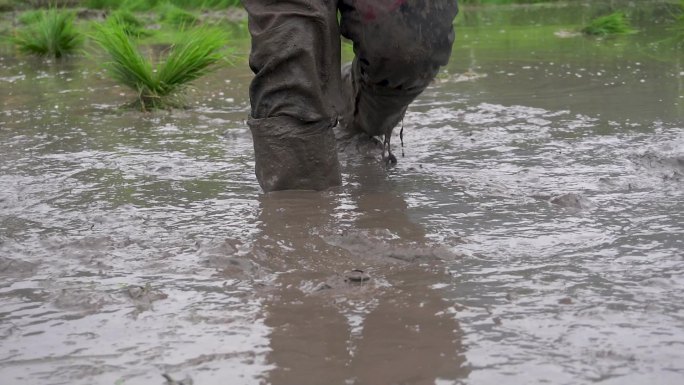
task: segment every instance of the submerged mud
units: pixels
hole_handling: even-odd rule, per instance
[[[451,67],[414,103],[404,121],[404,147],[393,141],[399,165],[387,169],[380,158],[345,150],[342,156],[343,187],[325,192],[260,193],[253,171],[252,143],[246,127],[248,68],[227,69],[200,83],[192,94],[194,110],[145,114],[117,109],[126,99],[92,64],[38,62],[6,55],[0,61],[1,104],[0,135],[0,373],[3,384],[162,384],[169,382],[203,384],[526,384],[535,383],[678,384],[684,380],[684,259],[684,132],[677,61],[651,60],[617,47],[621,60],[605,54],[610,45],[554,37],[555,28],[535,43],[548,48],[531,59],[506,43],[494,50],[489,44],[505,25],[462,29]],[[538,13],[566,15],[568,9],[540,9],[513,15],[534,25]],[[647,32],[621,42],[633,48],[649,39]],[[505,61],[495,53],[509,46]],[[660,59],[674,55],[663,46]]]

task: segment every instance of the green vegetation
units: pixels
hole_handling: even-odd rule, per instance
[[[160,8],[161,20],[175,26],[180,26],[193,25],[198,23],[199,19],[193,14],[177,6],[170,3],[166,3]]]
[[[22,52],[35,55],[58,58],[74,53],[81,45],[83,41],[81,34],[76,31],[74,24],[74,20],[75,16],[73,12],[61,11],[53,8],[48,10],[39,11],[36,20],[23,29],[19,30],[14,38],[14,42]]]
[[[169,49],[165,59],[160,61],[156,66],[139,51],[125,29],[121,24],[113,22],[98,27],[96,40],[112,59],[106,66],[113,79],[136,92],[138,97],[132,105],[144,111],[163,108],[181,108],[186,106],[184,94],[188,84],[214,70],[225,57],[220,51],[226,43],[222,32],[205,28],[186,31],[180,41]]]
[[[113,11],[108,18],[108,20],[113,20],[113,22],[117,23],[123,27],[126,34],[130,36],[137,37],[147,36],[151,33],[145,30],[145,23],[138,18],[135,14],[128,10],[124,9]]]
[[[593,36],[600,36],[635,33],[635,32],[631,27],[629,22],[625,14],[621,12],[614,12],[612,14],[594,19],[590,24],[582,29],[582,33]]]
[[[94,9],[110,9],[108,10],[121,9],[134,12],[150,11],[162,3],[157,0],[87,0],[85,2],[86,7]]]
[[[684,42],[684,0],[679,0],[679,10],[680,12],[676,19],[675,23],[671,30],[673,33],[673,38],[672,38],[677,46],[681,46]]]
[[[109,10],[124,9],[137,12],[144,12],[153,10],[166,4],[170,4],[187,10],[210,9],[221,9],[241,6],[241,0],[0,0],[0,12],[55,7],[61,8],[66,7],[75,7],[93,9]]]
[[[205,0],[201,1],[193,0],[171,0],[171,3],[177,6],[188,9],[212,9],[210,8],[216,9],[239,6],[241,5],[241,0]]]
[[[18,18],[18,20],[21,24],[26,25],[34,24],[43,18],[43,11],[39,10],[30,10],[21,13]]]
[[[202,1],[192,0],[122,0],[86,0],[85,5],[90,8],[101,9],[126,9],[132,11],[148,11],[159,7],[163,7],[169,5],[184,9],[217,9],[240,5],[240,0],[206,0]]]

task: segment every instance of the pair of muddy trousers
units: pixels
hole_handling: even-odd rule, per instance
[[[264,192],[292,189],[321,190],[342,184],[333,128],[342,120],[346,131],[372,136],[389,135],[403,117],[409,104],[426,88],[449,58],[454,38],[453,21],[458,11],[457,0],[242,0],[247,12],[252,44],[249,64],[255,75],[250,86],[251,113],[248,122],[254,142],[256,175]],[[344,76],[341,71],[341,36],[351,41],[356,56]]]

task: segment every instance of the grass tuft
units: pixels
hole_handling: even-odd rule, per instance
[[[123,28],[127,35],[135,37],[140,37],[149,36],[151,33],[145,29],[145,23],[136,17],[134,13],[126,9],[118,9],[120,10],[113,11],[108,18],[110,20],[115,20],[112,22],[119,23]]]
[[[208,9],[222,9],[230,7],[236,7],[241,5],[241,0],[85,0],[85,4],[88,8],[103,9],[127,9],[133,11],[147,11],[170,4],[187,10]]]
[[[172,25],[177,26],[183,26],[194,25],[199,22],[199,18],[192,13],[185,10],[177,6],[170,3],[167,3],[160,7],[161,20]]]
[[[149,11],[158,6],[161,2],[158,0],[86,0],[85,4],[88,8],[95,9],[107,9],[112,10],[119,9],[123,9],[136,12],[143,11]]]
[[[38,10],[28,10],[30,11],[25,11],[21,13],[18,17],[18,21],[23,25],[30,25],[35,23],[41,20],[43,16],[42,11]]]
[[[673,39],[677,46],[681,46],[684,42],[684,0],[679,0],[679,10],[680,12],[676,19],[675,23],[670,29],[673,33]]]
[[[220,51],[226,43],[223,33],[214,29],[201,28],[187,31],[178,43],[171,46],[164,60],[160,60],[156,66],[142,54],[120,23],[111,22],[98,27],[95,39],[112,59],[106,65],[110,75],[113,79],[136,92],[138,96],[132,106],[144,111],[158,109],[186,107],[184,95],[189,83],[213,71],[225,57]]]
[[[72,12],[62,11],[52,8],[48,10],[39,11],[35,17],[36,19],[26,27],[18,31],[14,38],[14,42],[22,52],[35,55],[58,58],[74,53],[83,43],[83,39],[80,33],[76,29],[74,24],[75,14]]]
[[[623,12],[616,12],[609,15],[597,18],[590,22],[590,24],[582,29],[581,32],[587,35],[596,36],[600,36],[635,33],[635,30],[631,28],[630,24],[626,16]]]

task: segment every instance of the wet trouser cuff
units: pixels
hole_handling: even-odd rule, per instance
[[[260,119],[249,119],[248,124],[252,133],[254,145],[257,178],[262,188],[266,192],[279,190],[323,190],[341,184],[341,174],[336,149],[336,142],[332,127],[336,124],[336,119],[316,122],[304,122],[297,119],[285,116]]]

